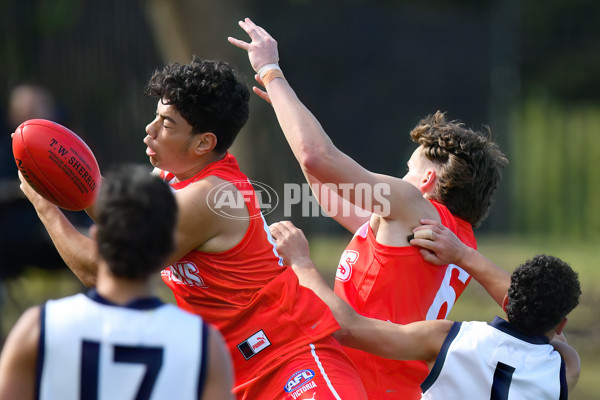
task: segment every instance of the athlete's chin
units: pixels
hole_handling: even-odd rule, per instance
[[[149,161],[152,166],[156,168],[158,168],[160,167],[160,163],[158,159],[157,158],[153,156],[149,156]]]

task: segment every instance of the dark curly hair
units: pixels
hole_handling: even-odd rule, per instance
[[[193,57],[190,64],[182,65],[178,63],[171,63],[156,71],[150,79],[144,91],[146,95],[161,99],[164,104],[173,105],[187,122],[192,126],[194,133],[213,132],[217,138],[217,142],[214,152],[223,154],[232,144],[235,138],[248,119],[249,111],[249,92],[246,86],[238,80],[234,71],[228,63],[221,61],[203,60]]]
[[[448,121],[444,113],[438,111],[433,115],[429,115],[420,121],[410,134],[413,141],[423,147],[423,154],[438,167],[438,182],[431,198],[443,204],[456,216],[470,223],[473,227],[477,227],[487,216],[492,203],[492,197],[502,177],[501,169],[508,165],[508,160],[491,138],[491,131],[486,128],[485,132],[479,132],[466,128],[460,121]]]
[[[572,310],[578,305],[581,291],[577,273],[565,262],[555,257],[544,255],[538,255],[518,267],[512,274],[510,287],[508,293],[509,300],[506,309],[507,316],[510,323],[525,334],[530,335],[545,334],[554,327]]]
[[[131,166],[124,165],[108,174],[104,180],[96,203],[97,217],[97,240],[100,255],[107,263],[114,276],[131,279],[143,279],[160,269],[168,256],[174,249],[174,230],[177,214],[177,207],[174,196],[166,183],[156,176],[151,175],[148,169],[139,165]]]

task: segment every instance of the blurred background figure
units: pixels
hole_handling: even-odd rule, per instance
[[[53,96],[47,88],[34,84],[25,83],[17,86],[12,89],[9,98],[8,120],[11,129],[15,129],[19,125],[26,120],[33,118],[37,118],[53,120],[58,117],[58,109]]]

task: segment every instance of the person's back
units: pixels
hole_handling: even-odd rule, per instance
[[[207,327],[198,316],[184,312],[173,305],[163,303],[157,299],[141,299],[126,305],[118,305],[107,300],[93,290],[86,295],[81,294],[45,303],[42,309],[40,342],[44,348],[40,358],[41,363],[39,388],[41,400],[59,398],[63,400],[89,399],[126,400],[137,398],[160,398],[197,399],[204,386],[207,367],[208,343]]]
[[[434,367],[428,377],[421,385],[423,392],[422,399],[488,399],[528,399],[533,400],[566,398],[567,388],[564,374],[561,370],[562,358],[549,343],[549,339],[544,335],[528,336],[522,334],[503,319],[497,317],[491,323],[479,322],[469,322],[455,323],[449,334],[446,342],[448,346],[443,347],[437,361],[439,368]]]
[[[354,308],[361,315],[401,324],[430,319],[445,318],[470,281],[470,275],[457,265],[440,266],[425,262],[417,247],[409,246],[402,247],[388,246],[378,243],[372,230],[367,222],[356,234],[346,248],[341,258],[335,283],[335,293]],[[411,360],[390,360],[356,349],[345,347],[346,352],[356,365],[371,398],[417,398],[421,395],[419,385],[428,374],[426,362]],[[433,202],[441,217],[441,222],[471,247],[477,247],[470,224],[454,217],[443,205]],[[340,274],[340,270],[345,270],[345,277]],[[352,255],[352,263],[347,259]]]

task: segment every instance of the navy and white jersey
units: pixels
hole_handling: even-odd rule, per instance
[[[200,317],[184,311],[171,304],[164,304],[157,298],[140,299],[125,306],[118,306],[106,301],[93,290],[86,294],[80,294],[47,302],[42,306],[37,378],[37,398],[43,400],[83,400],[158,399],[197,400],[204,384],[207,350],[207,327]]]
[[[568,391],[564,363],[561,357],[549,343],[547,336],[525,336],[519,333],[506,320],[496,317],[490,324],[483,322],[472,322],[454,323],[428,376],[421,386],[423,393],[422,399],[465,400],[463,399],[524,400],[567,399]]]

